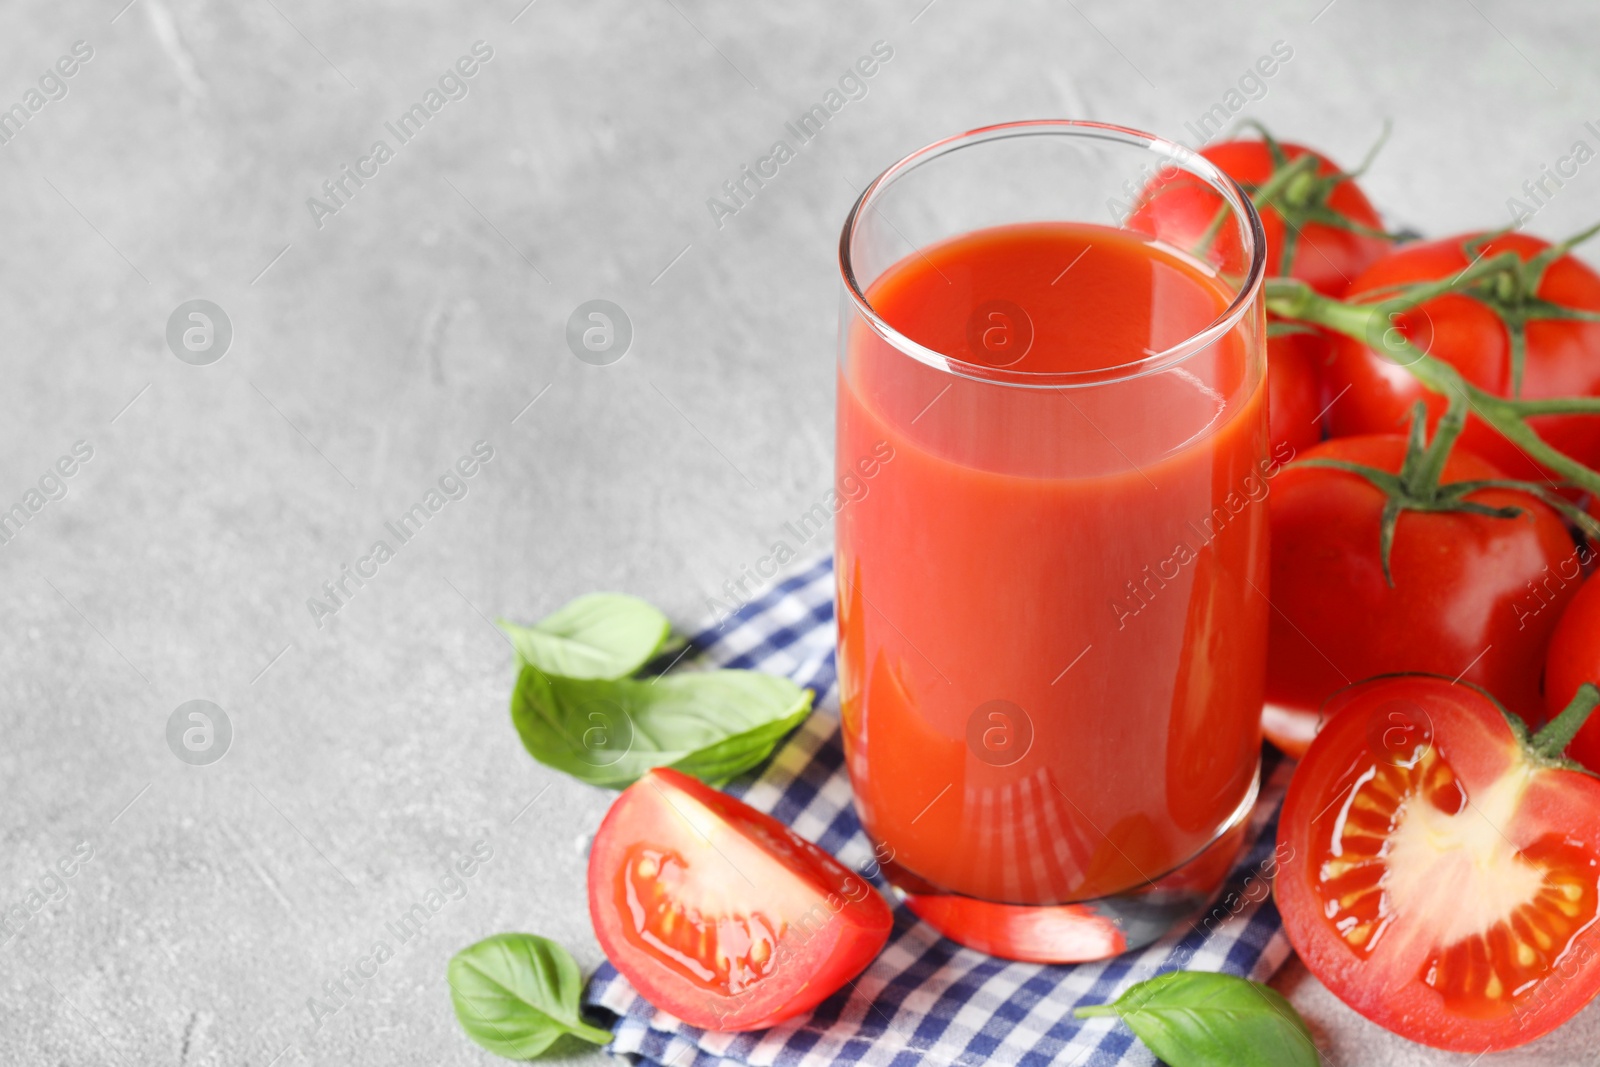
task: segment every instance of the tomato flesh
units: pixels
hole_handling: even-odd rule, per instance
[[[706,893],[693,883],[690,869],[678,853],[640,846],[629,850],[616,887],[629,921],[623,928],[631,941],[680,971],[685,979],[726,994],[737,994],[770,975],[775,966],[773,951],[779,935],[772,921],[760,912],[741,914],[706,908]],[[695,903],[684,904],[685,896]]]
[[[1600,779],[1532,758],[1491,697],[1476,688],[1429,676],[1397,676],[1361,683],[1337,694],[1326,708],[1327,721],[1296,772],[1280,823],[1280,853],[1299,860],[1281,865],[1276,891],[1290,941],[1312,972],[1353,1009],[1400,1035],[1435,1047],[1476,1053],[1519,1046],[1561,1024],[1600,991],[1600,955],[1590,943],[1600,901]]]
[[[588,879],[590,914],[605,955],[650,1003],[696,1027],[729,1031],[765,1028],[811,1009],[861,971],[884,946],[893,921],[887,903],[863,879],[772,818],[679,772],[658,768],[625,791],[608,812],[591,849]]]
[[[1580,846],[1551,833],[1517,849],[1467,809],[1467,793],[1449,764],[1431,748],[1407,765],[1379,764],[1351,790],[1321,857],[1318,890],[1330,921],[1356,953],[1371,956],[1400,914],[1432,911],[1444,921],[1439,942],[1425,958],[1417,977],[1440,994],[1451,1011],[1488,1018],[1508,1010],[1513,994],[1546,973],[1596,913],[1595,860]],[[1494,875],[1479,882],[1487,892],[1464,907],[1459,888],[1480,866]],[[1489,790],[1513,787],[1496,783]]]
[[[1424,982],[1440,992],[1450,1009],[1490,1017],[1504,1013],[1518,992],[1533,988],[1572,948],[1574,940],[1594,922],[1597,901],[1595,857],[1585,845],[1552,835],[1522,849],[1517,861],[1525,878],[1532,883],[1533,894],[1483,936],[1466,939],[1436,953],[1427,961]]]

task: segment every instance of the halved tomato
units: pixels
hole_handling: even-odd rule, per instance
[[[862,971],[885,945],[893,921],[889,907],[868,882],[771,817],[678,771],[656,768],[622,793],[611,807],[593,842],[588,871],[588,898],[593,926],[607,958],[651,1004],[702,1030],[739,1031],[765,1028],[811,1009]]]
[[[1534,738],[1481,689],[1431,676],[1402,675],[1369,680],[1334,694],[1325,708],[1326,722],[1295,773],[1280,820],[1279,852],[1296,858],[1280,865],[1275,891],[1290,941],[1309,969],[1350,1008],[1403,1037],[1442,1049],[1478,1053],[1523,1045],[1563,1023],[1600,992],[1600,931],[1594,929],[1600,895],[1600,781],[1559,755],[1600,695],[1592,688]]]

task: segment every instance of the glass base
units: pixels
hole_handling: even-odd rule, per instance
[[[1290,708],[1268,702],[1263,707],[1263,730],[1268,740],[1291,757],[1302,758],[1321,725],[1321,715],[1315,711]]]
[[[897,892],[912,912],[943,935],[969,948],[1002,958],[1041,963],[1075,963],[1105,959],[1148,945],[1175,929],[1193,922],[1221,889],[1239,856],[1259,789],[1259,766],[1254,785],[1213,841],[1183,864],[1135,889],[1093,900],[1057,905],[1021,905],[998,903],[957,894]]]

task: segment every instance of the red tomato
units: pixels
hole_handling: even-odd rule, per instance
[[[1383,225],[1376,211],[1354,180],[1347,180],[1313,191],[1306,200],[1297,199],[1292,187],[1270,204],[1258,206],[1267,239],[1269,275],[1299,278],[1326,295],[1339,295],[1364,268],[1388,249],[1387,239],[1296,216],[1320,206],[1357,227],[1380,232]],[[1266,141],[1245,140],[1219,143],[1202,149],[1201,153],[1252,193],[1270,180],[1278,166]],[[1288,163],[1308,154],[1318,159],[1315,176],[1325,178],[1340,171],[1330,159],[1308,148],[1293,143],[1279,143]],[[1288,264],[1283,263],[1283,250],[1292,234],[1285,222],[1286,213],[1299,232]]]
[[[1454,293],[1433,299],[1400,316],[1393,325],[1417,347],[1458,369],[1469,381],[1497,395],[1532,399],[1600,394],[1600,322],[1535,317],[1527,322],[1520,394],[1513,388],[1512,343],[1505,323],[1492,307],[1476,296]],[[1330,395],[1349,389],[1330,409],[1327,418],[1332,436],[1400,431],[1418,399],[1427,402],[1431,427],[1445,407],[1444,398],[1424,388],[1409,372],[1359,340],[1341,336],[1334,343],[1334,359],[1325,376]],[[1344,297],[1347,301],[1391,286],[1453,278],[1474,259],[1465,246],[1476,234],[1406,245],[1389,253],[1357,277]],[[1600,275],[1568,253],[1552,263],[1531,296],[1573,309],[1600,311]],[[1600,417],[1576,415],[1534,417],[1528,421],[1546,442],[1591,468],[1600,465]],[[1515,479],[1543,479],[1544,470],[1498,431],[1471,417],[1461,441]],[[1483,244],[1485,257],[1510,250],[1525,261],[1550,246],[1546,241],[1513,232]]]
[[[1554,608],[1531,616],[1519,609],[1530,597],[1530,586],[1574,554],[1574,543],[1555,510],[1516,490],[1488,489],[1469,494],[1467,500],[1492,506],[1521,508],[1524,515],[1510,519],[1459,512],[1402,511],[1396,523],[1390,560],[1393,588],[1386,583],[1381,560],[1380,528],[1387,497],[1363,476],[1337,469],[1291,463],[1273,480],[1269,498],[1272,603],[1264,727],[1269,738],[1293,756],[1305,749],[1318,708],[1329,694],[1350,682],[1399,671],[1430,671],[1480,684],[1528,719],[1542,718],[1539,678],[1546,642],[1575,586],[1551,591]],[[1301,460],[1320,458],[1351,462],[1393,473],[1400,470],[1407,440],[1396,435],[1332,439],[1302,453]],[[1498,470],[1457,443],[1444,467],[1441,483],[1504,477]]]
[[[1330,341],[1325,333],[1294,332],[1268,336],[1268,370],[1270,434],[1274,455],[1293,455],[1320,442],[1323,437],[1321,412],[1325,402],[1322,397],[1322,371],[1330,352]],[[1288,452],[1281,451],[1283,444],[1288,446]]]
[[[1356,230],[1381,231],[1381,220],[1353,179],[1331,181],[1341,170],[1320,153],[1293,143],[1241,140],[1209,145],[1199,152],[1239,183],[1257,204],[1266,238],[1268,275],[1299,278],[1326,295],[1339,296],[1365,267],[1385,253],[1389,239]],[[1331,352],[1329,336],[1319,333],[1269,336],[1269,412],[1272,442],[1300,450],[1322,440],[1323,369]],[[1211,187],[1185,172],[1150,182],[1128,220],[1128,227],[1159,236],[1166,243],[1190,249],[1210,240],[1207,254],[1214,264],[1231,264],[1240,261],[1238,237],[1229,229],[1211,233],[1224,203]],[[1285,167],[1308,155],[1316,160],[1314,168],[1264,197],[1263,191]]]
[[[691,1025],[710,1030],[739,1031],[765,1028],[811,1009],[862,971],[885,945],[893,921],[888,904],[866,881],[771,817],[680,772],[656,768],[623,792],[611,807],[593,842],[588,871],[589,908],[595,932],[608,959],[650,1003]]]
[[[1600,581],[1591,580],[1581,586],[1563,612],[1551,638],[1545,661],[1544,686],[1546,714],[1553,716],[1565,708],[1584,681],[1600,684]],[[1548,590],[1561,588],[1574,582],[1581,566],[1593,560],[1594,552],[1583,548],[1525,599],[1524,610],[1529,613],[1557,612],[1560,608],[1552,603]],[[1568,749],[1569,757],[1600,773],[1600,719],[1589,723],[1577,736]]]
[[[1325,710],[1326,721],[1291,781],[1280,820],[1276,897],[1290,941],[1309,970],[1352,1009],[1405,1038],[1442,1049],[1476,1054],[1523,1045],[1562,1024],[1600,992],[1600,954],[1585,935],[1596,921],[1600,876],[1600,782],[1549,753],[1560,741],[1517,736],[1500,707],[1482,690],[1435,677],[1403,676],[1367,681],[1335,694]]]
[[[1300,278],[1325,295],[1339,296],[1367,265],[1381,256],[1388,247],[1388,238],[1353,230],[1381,231],[1381,219],[1354,180],[1328,181],[1341,171],[1331,160],[1303,146],[1278,141],[1283,158],[1275,158],[1273,146],[1263,140],[1239,140],[1210,145],[1199,151],[1256,199],[1266,238],[1268,275]],[[1203,182],[1183,171],[1167,180],[1157,179],[1146,190],[1137,209],[1128,220],[1129,227],[1159,234],[1169,244],[1189,248],[1208,234],[1223,205],[1222,198]],[[1286,166],[1309,154],[1318,161],[1313,169],[1293,180],[1264,201],[1257,193]],[[1227,230],[1217,236],[1219,261],[1237,260],[1237,238]]]

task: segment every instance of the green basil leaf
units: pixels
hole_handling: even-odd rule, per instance
[[[632,674],[653,657],[671,632],[668,620],[657,608],[638,598],[618,593],[593,593],[576,598],[529,628],[499,619],[498,626],[512,640],[521,659],[548,674],[574,678],[621,678]]]
[[[1155,1055],[1173,1067],[1319,1067],[1320,1057],[1308,1026],[1288,1001],[1269,987],[1237,977],[1217,973],[1177,971],[1134,985],[1112,1004],[1081,1007],[1074,1012],[1079,1017],[1118,1015]]]
[[[759,764],[810,712],[812,695],[787,679],[754,671],[728,670],[662,676],[650,681],[578,679],[546,675],[525,665],[510,703],[513,721],[526,748],[539,761],[593,785],[622,789],[654,767],[669,766],[717,785]]]
[[[447,971],[455,1014],[469,1038],[490,1051],[506,1058],[525,1060],[541,1055],[565,1033],[602,1046],[612,1040],[612,1033],[584,1022],[578,1006],[585,981],[573,957],[560,944],[529,933],[503,933],[486,938],[458,952],[449,962]]]
[[[700,750],[672,765],[677,769],[715,785],[720,785],[759,763],[794,729],[810,714],[810,691],[801,691],[802,703],[790,714],[731,737]]]

